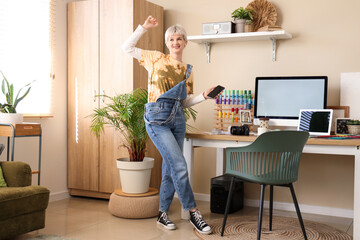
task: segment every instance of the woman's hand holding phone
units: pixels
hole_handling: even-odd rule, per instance
[[[206,99],[214,99],[218,98],[220,94],[221,94],[224,89],[224,87],[220,85],[216,86],[215,86],[206,90],[203,94]]]

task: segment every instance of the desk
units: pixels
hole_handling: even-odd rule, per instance
[[[354,194],[353,239],[360,239],[360,189],[359,191],[360,183],[360,139],[351,139],[341,140],[331,139],[309,138],[303,150],[304,153],[329,154],[334,155],[349,155],[354,156],[355,163],[354,166]],[[222,175],[224,172],[224,149],[228,147],[239,147],[248,145],[256,139],[256,136],[243,136],[221,135],[212,135],[200,133],[187,133],[184,145],[184,156],[187,164],[190,182],[191,184],[193,177],[194,155],[194,147],[209,147],[216,148],[216,176]],[[188,218],[186,213],[182,211],[182,218],[186,219]]]

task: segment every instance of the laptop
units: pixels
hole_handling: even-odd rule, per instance
[[[330,135],[331,133],[331,126],[333,114],[333,110],[331,109],[301,109],[299,115],[299,121],[297,130],[300,131],[304,131],[309,132],[310,136],[321,136]]]

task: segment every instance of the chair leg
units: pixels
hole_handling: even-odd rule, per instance
[[[305,240],[307,240],[307,236],[304,225],[300,210],[298,204],[297,200],[293,186],[293,185],[291,182],[289,185],[291,192],[293,200],[296,210],[297,214],[300,224],[303,234]]]
[[[264,196],[265,186],[267,185],[261,184],[260,202],[259,209],[258,227],[257,238],[257,240],[260,240],[261,234],[262,220],[263,210]]]
[[[228,213],[230,208],[232,195],[233,187],[233,185],[235,177],[232,177],[230,185],[229,192],[227,200],[227,202],[224,215],[223,223],[222,225],[221,236],[223,236],[224,232],[227,219]]]
[[[271,185],[270,186],[270,199],[269,214],[269,231],[272,231],[272,223],[273,207],[273,187],[275,186]]]

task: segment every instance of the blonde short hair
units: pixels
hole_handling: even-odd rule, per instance
[[[185,41],[187,41],[187,35],[185,29],[180,25],[174,25],[170,27],[166,30],[165,35],[165,42],[169,42],[168,41],[169,36],[175,35],[179,34],[177,35],[182,35]]]

